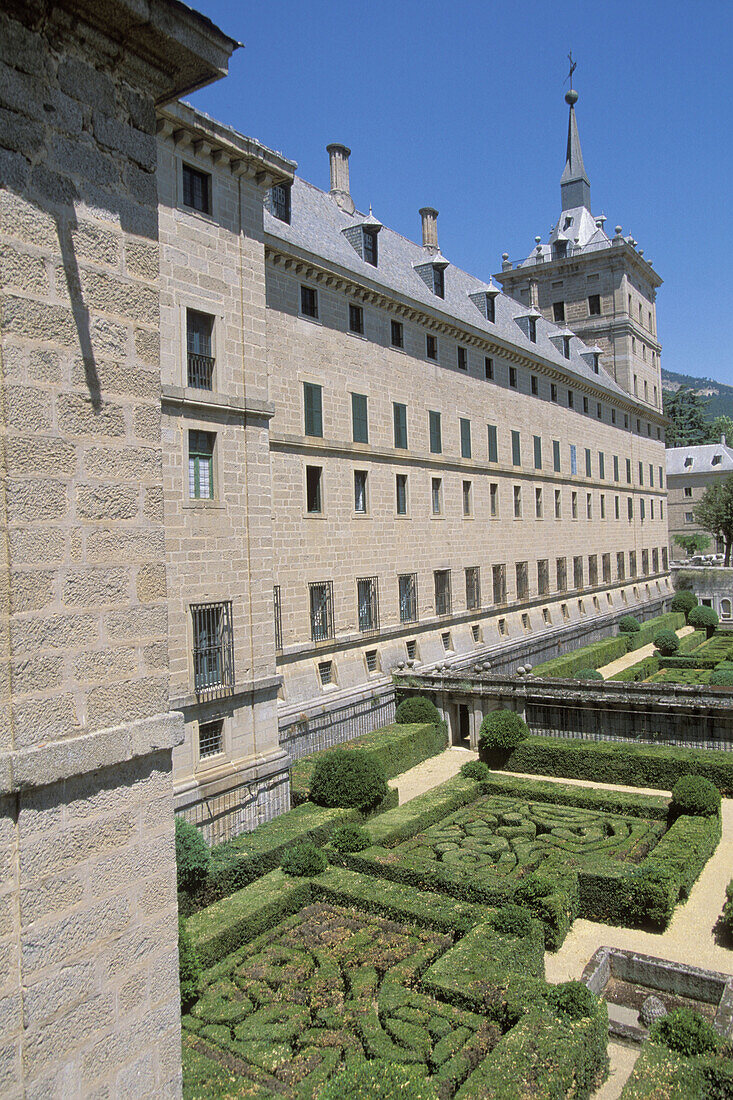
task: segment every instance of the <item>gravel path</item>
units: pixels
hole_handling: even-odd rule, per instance
[[[390,780],[390,787],[396,787],[399,793],[399,804],[401,805],[420,794],[437,786],[458,773],[462,765],[468,761],[478,759],[477,754],[471,750],[455,747],[450,747],[438,755],[429,758],[413,768]]]
[[[655,646],[651,643],[632,651],[612,662],[604,666],[600,667],[597,671],[603,675],[604,679],[608,679],[617,673],[622,671],[640,662],[642,659],[655,653]],[[686,626],[676,631],[677,636],[681,638],[695,631],[693,626]]]

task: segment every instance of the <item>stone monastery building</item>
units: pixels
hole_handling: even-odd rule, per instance
[[[563,635],[639,605],[656,606],[668,590],[663,425],[654,296],[661,281],[632,238],[604,233],[604,218],[593,217],[571,90],[567,158],[561,182],[562,212],[548,240],[517,265],[504,259],[497,286],[460,270],[439,249],[436,210],[422,208],[422,241],[415,244],[355,207],[350,192],[348,147],[330,144],[330,191],[323,191],[295,175],[296,164],[179,102],[159,112],[158,179],[161,255],[161,357],[171,703],[186,716],[186,740],[174,753],[175,804],[215,840],[288,808],[288,754],[321,746],[308,739],[309,722],[381,705],[393,668],[473,663],[518,641]]]

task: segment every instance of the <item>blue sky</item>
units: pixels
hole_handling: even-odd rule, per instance
[[[328,189],[327,142],[339,141],[351,147],[351,188],[356,204],[406,236],[419,240],[421,205],[438,208],[440,249],[453,263],[483,278],[500,269],[502,251],[516,259],[529,253],[537,233],[545,237],[560,211],[559,180],[564,162],[568,110],[563,99],[569,49],[576,60],[577,113],[594,214],[606,213],[608,230],[619,224],[636,239],[665,282],[658,292],[658,326],[665,368],[733,383],[731,340],[733,286],[725,270],[733,245],[730,180],[733,176],[733,3],[712,0],[699,3],[646,0],[620,2],[525,0],[521,3],[373,0],[367,5],[321,0],[244,5],[227,0],[193,0],[194,5],[247,47],[234,53],[228,78],[190,97],[194,105],[298,161],[301,176]]]

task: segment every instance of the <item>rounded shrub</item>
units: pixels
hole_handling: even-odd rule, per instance
[[[397,707],[395,714],[395,722],[400,724],[415,723],[426,723],[437,724],[441,720],[439,711],[432,701],[421,696],[404,699]]]
[[[358,852],[363,850],[371,845],[372,841],[365,829],[355,822],[347,822],[335,828],[330,837],[330,844],[338,851],[342,853]]]
[[[195,826],[180,816],[175,817],[175,845],[178,889],[190,893],[194,892],[204,884],[210,864],[210,850],[203,836]]]
[[[529,730],[525,722],[516,712],[508,710],[499,710],[490,713],[484,718],[480,728],[479,744],[481,748],[491,751],[497,750],[510,751],[517,747],[529,734]]]
[[[581,668],[576,671],[573,676],[574,679],[583,680],[603,680],[604,678],[602,674],[598,670],[591,668]]]
[[[733,670],[715,669],[711,673],[708,681],[711,686],[720,686],[733,687]]]
[[[718,625],[719,621],[718,616],[714,609],[703,605],[699,605],[692,608],[688,615],[687,620],[688,624],[697,628],[705,629],[707,637],[711,637],[714,633]]]
[[[179,979],[182,1012],[187,1012],[197,999],[199,989],[201,970],[197,954],[192,944],[187,931],[185,919],[178,917]]]
[[[317,760],[314,769],[309,793],[312,801],[319,805],[329,807],[356,808],[367,810],[372,809],[387,796],[388,790],[384,767],[363,749],[334,749]]]
[[[698,605],[698,598],[691,590],[684,589],[675,593],[670,605],[670,610],[674,612],[683,612],[687,620],[690,611]]]
[[[552,988],[548,995],[548,1002],[559,1016],[572,1020],[578,1020],[593,1016],[597,1010],[598,1004],[598,998],[580,981],[568,981]]]
[[[717,787],[710,781],[704,777],[695,775],[687,775],[680,778],[673,787],[669,809],[670,815],[674,818],[684,815],[697,816],[712,816],[721,812],[721,794]]]
[[[496,910],[490,919],[491,925],[497,932],[518,937],[524,937],[530,934],[532,927],[532,913],[526,908],[513,903],[507,903]]]
[[[317,1100],[398,1100],[439,1100],[435,1085],[417,1070],[395,1063],[378,1060],[351,1065],[333,1077],[317,1094]]]
[[[618,632],[624,634],[634,634],[639,632],[641,628],[639,621],[634,616],[626,615],[621,618],[618,623]]]
[[[665,1046],[670,1050],[686,1057],[691,1057],[716,1051],[719,1045],[719,1039],[712,1025],[698,1013],[689,1008],[678,1008],[653,1023],[649,1033],[650,1039]]]
[[[490,770],[488,766],[485,762],[477,760],[473,760],[462,765],[460,772],[464,777],[480,781],[488,779],[490,775]]]
[[[281,860],[281,867],[284,873],[293,876],[310,876],[319,874],[326,869],[328,862],[326,855],[322,850],[311,843],[305,842],[286,849]]]
[[[662,656],[673,656],[679,648],[679,640],[676,634],[673,630],[662,630],[655,635],[654,642],[654,646]]]

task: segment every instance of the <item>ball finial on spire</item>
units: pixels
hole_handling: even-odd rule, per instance
[[[577,102],[578,98],[578,94],[576,90],[571,88],[566,93],[564,98],[566,102],[572,107]]]

